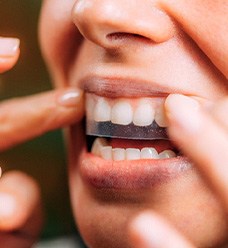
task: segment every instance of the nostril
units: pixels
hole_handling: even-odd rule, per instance
[[[150,39],[142,35],[132,33],[120,32],[114,32],[116,33],[111,33],[107,35],[106,36],[107,39],[112,42],[119,41],[131,40],[133,41],[148,42],[152,43],[154,42]]]

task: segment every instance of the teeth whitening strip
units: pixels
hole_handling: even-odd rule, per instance
[[[153,139],[168,139],[166,129],[167,124],[164,117],[164,99],[162,100],[158,98],[136,98],[132,99],[122,98],[117,99],[107,98],[95,95],[87,92],[86,97],[86,134],[91,136],[108,137],[128,139],[155,140]]]
[[[162,128],[158,126],[155,122],[151,123],[153,124],[149,126],[140,127],[142,126],[136,126],[132,123],[128,125],[124,125],[114,124],[111,122],[98,122],[92,121],[87,120],[86,125],[86,133],[87,135],[103,137],[118,138],[130,139],[147,140],[164,139],[168,139],[166,128]]]

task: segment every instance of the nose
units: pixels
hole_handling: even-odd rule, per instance
[[[87,39],[105,48],[111,48],[124,38],[141,38],[148,39],[156,43],[161,43],[166,41],[175,35],[175,26],[170,17],[156,6],[153,0],[77,0],[72,11],[72,17],[73,21],[83,36]]]

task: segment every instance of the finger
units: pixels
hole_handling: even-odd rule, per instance
[[[48,131],[63,127],[78,121],[82,118],[84,111],[83,94],[81,90],[72,88],[68,89],[64,89],[40,94],[24,98],[11,100],[6,101],[0,104],[0,150],[6,149],[19,143],[42,134]]]
[[[219,125],[218,121],[214,119],[213,114],[209,114],[201,108],[197,102],[191,98],[181,95],[170,95],[166,101],[166,106],[167,116],[169,123],[169,135],[177,144],[182,150],[193,162],[200,170],[212,187],[224,202],[227,210],[228,210],[228,155],[227,149],[228,145],[228,138],[227,129],[224,129],[224,125]]]
[[[10,231],[22,229],[33,214],[37,212],[41,205],[40,202],[40,192],[38,187],[34,180],[28,176],[20,172],[14,171],[7,173],[3,175],[0,181],[0,231]],[[41,221],[35,223],[37,229],[41,226]]]
[[[168,248],[166,247],[173,248],[194,248],[187,239],[186,239],[173,227],[161,217],[154,213],[150,212],[147,213],[143,213],[136,217],[133,221],[130,226],[130,238],[132,242],[133,247],[138,248]]]
[[[12,38],[6,38],[0,37],[0,73],[4,72],[10,69],[14,66],[18,59],[19,55],[19,45],[20,41],[18,39]]]
[[[228,133],[228,117],[227,113],[228,107],[228,99],[227,97],[221,100],[212,107],[214,108],[211,108],[211,113],[215,119],[216,120],[217,120],[220,125],[223,125],[223,128],[227,130]]]

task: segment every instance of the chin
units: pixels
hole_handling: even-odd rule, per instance
[[[217,200],[207,187],[195,168],[186,158],[171,158],[167,165],[162,160],[159,166],[172,166],[175,168],[176,164],[171,160],[176,159],[182,163],[190,163],[188,166],[177,173],[175,170],[168,176],[160,178],[149,184],[146,182],[139,184],[135,177],[134,171],[130,173],[134,176],[130,177],[126,171],[122,170],[123,175],[118,174],[118,178],[121,178],[121,183],[114,177],[115,171],[108,171],[104,176],[112,178],[113,183],[109,184],[105,182],[103,173],[104,167],[109,167],[109,162],[89,152],[87,147],[83,124],[72,127],[69,132],[70,158],[69,174],[70,182],[70,190],[73,209],[76,222],[83,239],[89,248],[128,248],[132,247],[128,236],[128,228],[130,223],[136,215],[143,211],[153,210],[159,213],[166,218],[197,247],[221,247],[227,243],[227,229],[226,216]],[[121,170],[119,166],[123,167],[125,162],[127,169],[128,162],[118,161],[111,164]],[[152,161],[149,164],[139,160],[140,166],[146,166],[157,167]],[[161,172],[156,170],[149,170],[152,174]],[[132,183],[123,183],[124,177]],[[96,166],[97,171],[87,172]],[[93,175],[96,173],[100,179]],[[138,166],[133,163],[131,166]],[[145,180],[145,177],[140,179]]]

